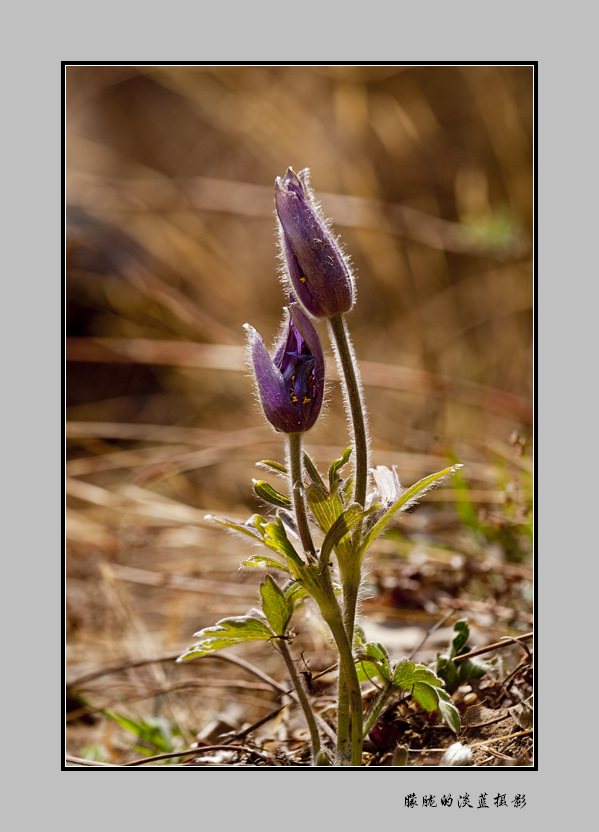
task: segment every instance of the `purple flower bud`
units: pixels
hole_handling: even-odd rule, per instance
[[[257,389],[266,418],[277,431],[288,433],[305,432],[313,426],[321,410],[324,388],[324,358],[318,335],[313,325],[296,303],[291,302],[272,360],[265,346],[262,338],[252,326],[244,324],[248,335],[249,354],[255,374]]]
[[[296,175],[290,167],[285,176],[275,180],[275,202],[280,224],[280,237],[282,254],[295,295],[307,312],[317,318],[323,318],[350,311],[354,300],[353,278],[348,263],[335,239],[314,204],[312,194],[307,183],[307,170]]]

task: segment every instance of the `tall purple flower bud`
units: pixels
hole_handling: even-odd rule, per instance
[[[287,311],[287,319],[284,323],[272,360],[265,346],[262,338],[252,326],[244,324],[248,335],[249,354],[255,375],[258,393],[266,418],[277,431],[288,433],[297,433],[309,430],[314,424],[320,412],[323,400],[325,371],[323,352],[317,332],[311,322],[296,303],[292,302]]]
[[[280,235],[282,254],[295,295],[306,311],[316,318],[329,318],[336,314],[348,312],[352,307],[354,300],[353,278],[347,261],[316,206],[307,182],[307,170],[300,172],[299,177],[290,167],[283,178],[277,177],[275,184],[275,202],[280,224]]]

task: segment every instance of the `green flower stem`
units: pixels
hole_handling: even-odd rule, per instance
[[[357,603],[357,597],[359,585],[359,575],[357,581],[345,572],[342,576],[343,604],[343,624],[348,641],[351,637],[350,646],[353,642],[353,635]],[[342,749],[339,753],[343,754],[344,740],[349,744],[349,704],[348,685],[344,674],[340,673],[338,684],[338,749]]]
[[[366,421],[358,370],[345,320],[341,313],[329,318],[330,325],[345,386],[346,401],[351,419],[354,440],[355,466],[354,500],[361,505],[365,506],[369,463],[369,453]],[[358,596],[361,579],[361,566],[358,552],[361,540],[362,522],[355,527],[352,538],[354,552],[350,559],[343,558],[340,564],[342,574],[344,623],[349,640],[352,644]]]
[[[339,703],[337,757],[341,764],[361,765],[362,749],[362,697],[351,647],[351,642],[348,638],[342,614],[333,589],[329,571],[318,565],[318,571],[312,576],[315,567],[308,565],[304,571],[304,582],[310,594],[314,597],[333,636],[339,653],[341,670],[340,677],[345,684],[340,684],[341,701]],[[309,564],[317,564],[317,556],[312,539],[307,515],[302,476],[302,433],[289,433],[289,459],[292,497],[298,531],[304,550],[308,556]]]
[[[317,557],[310,531],[306,508],[302,476],[302,433],[290,433],[288,447],[292,497],[299,536],[308,559],[308,564],[302,571],[303,583],[317,603],[335,641],[339,654],[341,673],[346,686],[340,685],[342,700],[339,705],[337,758],[340,764],[361,765],[362,749],[362,724],[363,720],[361,691],[352,651],[352,639],[348,638],[345,622],[332,585],[329,571],[317,563]]]
[[[362,766],[363,724],[362,696],[352,651],[343,622],[339,614],[330,619],[325,617],[336,643],[340,658],[341,671],[345,678],[346,694],[340,685],[339,693],[348,700],[351,719],[351,746],[348,750],[340,733],[341,725],[338,725],[338,747],[337,751],[338,763],[343,765],[349,763],[354,766]],[[339,701],[340,708],[343,703]]]
[[[358,371],[344,317],[340,314],[336,314],[329,319],[339,361],[345,383],[347,401],[349,408],[354,436],[355,468],[354,500],[362,506],[365,506],[369,460],[366,422]]]
[[[350,703],[346,675],[340,667],[338,683],[337,716],[337,760],[342,761],[351,760],[351,734]]]
[[[353,568],[350,573],[345,573],[342,577],[343,601],[343,615],[344,625],[349,638],[353,641],[354,628],[357,611],[357,606],[360,583],[359,564],[357,565],[358,573],[357,578],[353,573]]]
[[[315,562],[317,558],[311,534],[307,515],[302,474],[302,433],[288,433],[288,441],[291,487],[291,494],[299,536],[309,561]]]
[[[294,686],[308,726],[311,740],[313,765],[317,764],[321,747],[320,742],[320,738],[314,714],[306,693],[304,685],[300,677],[285,640],[279,638],[277,646],[284,660],[292,682]]]
[[[330,630],[336,645],[339,656],[340,670],[340,678],[344,678],[346,693],[341,685],[342,698],[339,708],[337,741],[337,764],[360,766],[362,754],[362,727],[363,721],[362,696],[351,645],[346,633],[341,610],[333,585],[329,570],[317,563],[304,566],[299,571],[298,578],[317,604],[324,620]],[[346,712],[349,707],[349,718]]]

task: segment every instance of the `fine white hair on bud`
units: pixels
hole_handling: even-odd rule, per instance
[[[339,243],[330,230],[330,223],[324,219],[309,187],[307,169],[298,175],[290,167],[283,177],[277,177],[275,183],[275,203],[279,226],[279,237],[282,259],[286,276],[295,296],[306,312],[315,318],[327,318],[350,311],[354,303],[354,280],[348,259],[344,254]]]

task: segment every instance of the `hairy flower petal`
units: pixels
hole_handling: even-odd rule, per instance
[[[321,410],[324,390],[324,359],[318,335],[313,325],[296,303],[292,302],[287,312],[287,317],[275,348],[274,357],[270,357],[262,338],[250,324],[245,325],[248,336],[249,357],[253,367],[259,396],[266,418],[276,430],[288,433],[307,431],[313,426]]]
[[[307,170],[297,175],[290,167],[283,178],[277,177],[275,184],[275,202],[280,225],[281,250],[287,273],[297,299],[309,314],[317,318],[324,318],[349,311],[352,307],[354,299],[353,278],[347,260],[324,220],[315,206],[307,182]]]

